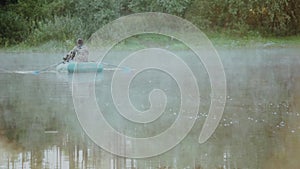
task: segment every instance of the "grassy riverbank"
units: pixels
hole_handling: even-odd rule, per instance
[[[269,48],[283,48],[296,47],[300,46],[300,36],[276,37],[272,36],[268,37],[263,37],[259,35],[246,35],[242,36],[225,33],[207,32],[206,35],[208,38],[216,48]],[[156,35],[150,34],[152,35],[145,35],[133,37],[127,39],[122,41],[116,45],[116,50],[133,49],[138,49],[152,47],[160,47],[174,49],[183,50],[188,48],[184,44],[178,41],[166,36]],[[49,40],[49,41],[43,44],[36,46],[32,46],[25,43],[18,44],[13,46],[1,47],[0,51],[5,52],[66,52],[72,48],[75,44],[75,42],[69,41],[62,42],[62,41]],[[87,45],[90,43],[87,41]]]
[[[281,47],[279,48],[286,47],[293,47],[300,46],[300,37],[299,35],[295,36],[279,37],[269,36],[271,37],[264,37],[257,35],[249,35],[243,36],[235,35],[233,36],[229,34],[223,33],[208,33],[207,35],[212,42],[216,47],[235,48],[241,48],[239,47],[245,48],[243,47],[250,48],[276,48]]]

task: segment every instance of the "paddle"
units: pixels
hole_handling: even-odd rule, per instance
[[[36,75],[51,68],[56,66],[62,63],[64,63],[64,61],[60,61],[60,62],[50,65],[39,70],[38,70],[31,72]]]
[[[133,69],[129,67],[120,66],[108,63],[104,62],[101,62],[103,65],[112,66],[114,67],[123,69],[124,71],[128,73],[132,71]]]

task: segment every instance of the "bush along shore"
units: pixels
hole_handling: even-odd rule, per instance
[[[0,39],[0,46],[4,48],[17,45],[20,48],[39,46],[43,48],[59,48],[60,51],[73,45],[76,38],[80,37],[87,39],[97,30],[114,19],[134,13],[143,12],[162,12],[167,13],[181,17],[191,22],[205,32],[212,41],[214,43],[221,45],[225,43],[231,46],[240,46],[244,44],[256,44],[257,41],[262,44],[269,43],[285,43],[292,45],[300,40],[297,40],[300,30],[300,1],[296,0],[258,0],[254,1],[238,0],[228,0],[224,1],[214,0],[174,0],[170,1],[160,0],[134,0],[130,1],[122,0],[49,0],[4,0],[0,2],[0,30],[1,34]]]

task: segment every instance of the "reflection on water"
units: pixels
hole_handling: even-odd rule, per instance
[[[260,168],[297,169],[300,165],[299,159],[300,151],[300,94],[296,93],[300,90],[299,58],[298,57],[299,49],[275,49],[269,50],[241,49],[219,51],[226,72],[228,93],[226,106],[222,120],[213,136],[204,144],[198,144],[198,137],[207,113],[210,102],[208,77],[203,68],[195,68],[202,80],[198,80],[201,96],[201,105],[195,126],[185,139],[178,146],[163,154],[155,157],[143,159],[134,159],[119,157],[105,151],[92,142],[85,134],[81,128],[75,114],[71,94],[70,82],[72,77],[65,74],[45,73],[40,75],[0,73],[0,169],[15,168],[98,168],[104,169],[135,168],[180,168],[215,169],[246,168],[255,169]],[[148,80],[155,76],[147,72],[134,80],[130,91],[134,105],[139,109],[147,109],[149,105],[146,95],[154,87],[162,88],[170,98],[164,115],[156,122],[149,125],[129,124],[118,115],[113,107],[109,96],[110,88],[108,82],[112,72],[106,71],[97,83],[98,103],[105,111],[105,117],[118,130],[132,136],[140,137],[158,134],[170,126],[176,117],[176,112],[178,108],[178,100],[174,99],[178,96],[178,90],[172,79],[162,75],[154,77],[164,79],[168,82],[161,82],[161,80]],[[32,54],[14,54],[4,53],[1,62],[5,63],[2,68],[13,70],[31,70],[45,64],[55,62],[55,57],[46,61],[41,60],[34,63],[16,60],[20,57],[27,57]],[[124,127],[129,130],[121,131]]]

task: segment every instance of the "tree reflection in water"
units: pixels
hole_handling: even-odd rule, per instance
[[[206,143],[199,145],[197,140],[203,124],[210,101],[207,79],[201,78],[201,109],[194,127],[185,139],[173,149],[156,157],[144,159],[129,159],[116,156],[105,151],[92,142],[84,133],[79,125],[73,107],[69,83],[63,81],[55,74],[45,74],[40,76],[7,74],[0,74],[0,169],[21,168],[31,168],[35,169],[46,168],[68,168],[72,169],[81,168],[109,169],[132,168],[175,168],[220,169],[241,168],[258,169],[281,168],[298,169],[300,165],[298,158],[300,153],[300,93],[300,84],[299,49],[292,50],[288,49],[261,50],[247,49],[221,50],[221,58],[225,68],[228,86],[228,96],[224,114],[221,122],[214,134]],[[165,122],[155,124],[154,129],[143,132],[144,127],[129,126],[141,136],[146,133],[157,134],[165,129]],[[148,99],[141,93],[146,88],[132,85],[137,89],[135,101],[141,101]],[[99,93],[103,94],[98,98],[105,106],[108,96],[104,95],[104,90],[110,91],[110,87],[102,86]],[[112,121],[116,118],[109,109],[106,117]],[[173,102],[170,107],[170,111],[174,110],[177,104]],[[126,122],[116,124],[126,128]],[[166,85],[159,81],[159,86]],[[10,55],[5,58],[12,58]]]

